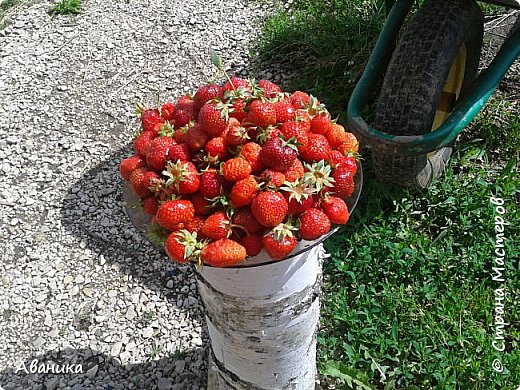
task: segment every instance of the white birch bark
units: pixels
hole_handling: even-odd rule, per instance
[[[211,341],[208,390],[276,390],[280,389],[314,390],[316,375],[316,335],[319,318],[321,290],[322,262],[325,253],[321,244],[304,253],[288,260],[247,268],[219,268],[203,267],[198,278],[199,292],[206,309],[206,320]]]

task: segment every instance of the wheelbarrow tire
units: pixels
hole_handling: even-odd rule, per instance
[[[483,34],[483,14],[474,0],[430,0],[413,16],[398,41],[384,78],[381,91],[376,105],[373,126],[377,130],[394,135],[420,136],[431,131],[434,120],[450,70],[458,55],[461,48],[465,48],[465,67],[459,98],[468,89],[478,70]],[[452,146],[427,154],[410,156],[402,155],[372,146],[374,166],[377,178],[407,187],[427,187],[432,179],[442,173],[452,151]]]

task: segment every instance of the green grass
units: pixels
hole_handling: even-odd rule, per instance
[[[264,63],[279,63],[283,66],[299,72],[299,77],[292,82],[292,90],[304,89],[319,97],[325,104],[340,108],[345,108],[352,90],[369,53],[384,21],[385,14],[383,1],[369,0],[365,1],[357,0],[333,0],[315,1],[295,0],[290,13],[280,12],[268,20],[264,28],[262,37],[258,43],[260,58]]]
[[[49,11],[49,14],[54,15],[59,15],[78,14],[81,10],[81,0],[59,0],[55,2]]]
[[[480,147],[471,144],[456,153],[444,179],[438,181],[422,194],[414,194],[387,187],[373,180],[367,183],[362,204],[347,227],[325,244],[333,259],[326,267],[327,278],[319,350],[322,364],[329,360],[340,361],[359,372],[370,384],[398,388],[414,385],[424,388],[459,388],[470,389],[511,388],[520,382],[520,331],[518,327],[520,316],[520,285],[514,260],[520,253],[514,242],[519,240],[520,212],[517,201],[520,185],[512,171],[514,160],[504,168],[492,169],[481,164],[484,153],[474,153]],[[507,353],[496,353],[491,346],[494,289],[499,286],[490,279],[494,247],[494,207],[489,203],[492,195],[505,198],[507,213],[507,288],[510,294],[506,302],[508,320],[512,325],[507,328],[509,349]],[[494,375],[491,364],[496,357],[500,357],[510,372],[503,375]]]
[[[422,192],[414,193],[381,183],[374,178],[369,155],[364,155],[365,182],[361,201],[349,224],[325,243],[333,258],[325,266],[324,297],[318,351],[320,370],[325,381],[335,384],[336,388],[395,389],[516,389],[520,383],[520,287],[519,269],[520,183],[517,164],[520,140],[520,110],[517,102],[508,102],[504,92],[497,92],[463,135],[443,177]],[[258,45],[260,59],[282,64],[297,74],[290,87],[310,91],[327,104],[334,116],[343,113],[356,80],[361,71],[384,20],[383,1],[337,0],[297,0],[290,14],[281,11],[267,22]],[[491,279],[495,237],[494,226],[495,208],[489,201],[492,196],[504,198],[506,211],[506,290],[507,351],[497,353],[491,345],[493,334],[494,290],[501,286]],[[500,375],[492,369],[493,359],[500,359],[506,368]]]
[[[4,0],[0,2],[0,30],[6,27],[6,22],[5,18],[9,10],[11,9],[19,3],[19,0]]]

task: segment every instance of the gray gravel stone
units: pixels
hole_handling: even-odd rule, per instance
[[[203,326],[204,320],[191,267],[176,267],[143,238],[127,217],[121,197],[121,183],[118,172],[118,161],[130,154],[129,143],[138,124],[132,114],[136,103],[156,104],[158,90],[160,100],[175,99],[209,79],[215,73],[208,59],[209,48],[215,49],[233,70],[244,69],[244,76],[263,76],[247,74],[250,64],[248,49],[266,15],[274,9],[271,3],[246,0],[209,0],[137,1],[93,0],[84,3],[80,15],[51,18],[48,14],[49,2],[26,2],[10,16],[11,22],[0,34],[0,213],[1,230],[0,279],[0,387],[8,389],[92,389],[109,386],[113,389],[169,388],[187,390],[205,388],[208,337]],[[12,374],[13,362],[30,362],[34,360],[84,364],[85,373],[29,377],[24,373]],[[183,358],[175,358],[183,350]]]

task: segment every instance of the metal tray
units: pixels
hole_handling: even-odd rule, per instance
[[[286,260],[299,255],[309,250],[315,246],[321,243],[340,229],[340,225],[334,225],[329,232],[318,239],[312,241],[300,240],[292,253],[283,260],[272,260],[264,249],[257,256],[249,257],[244,261],[232,268],[241,268],[258,266]],[[140,206],[140,199],[136,196],[127,182],[123,182],[123,199],[125,203],[126,212],[135,227],[148,239],[150,225],[152,217],[143,212]],[[345,200],[348,206],[349,214],[353,212],[359,200],[363,184],[363,175],[362,166],[358,161],[357,168],[357,172],[354,178],[355,184],[355,188],[353,194]],[[154,244],[157,248],[165,253],[163,247]],[[204,265],[210,267],[209,265]]]

